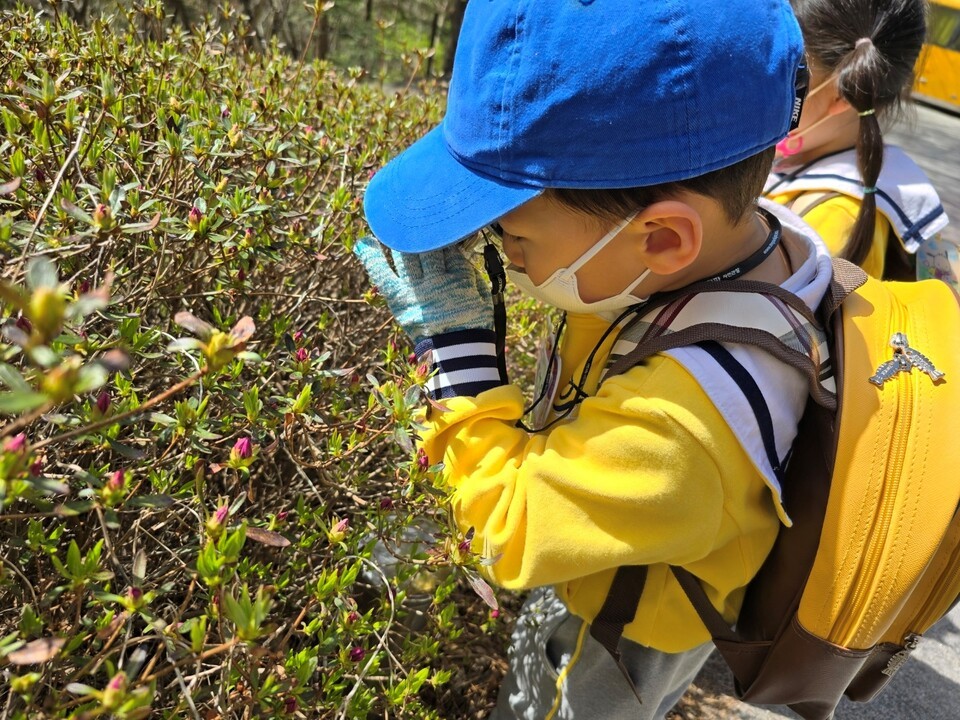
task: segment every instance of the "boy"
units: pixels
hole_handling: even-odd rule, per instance
[[[373,177],[364,207],[375,236],[392,250],[392,265],[377,240],[362,240],[355,249],[400,324],[437,371],[428,389],[447,411],[431,411],[421,442],[431,462],[443,462],[458,524],[475,530],[472,549],[487,558],[489,578],[508,589],[536,588],[517,621],[510,663],[494,718],[663,718],[711,652],[708,634],[668,568],[678,564],[693,573],[728,620],[734,621],[745,587],[770,550],[784,513],[778,483],[808,392],[801,373],[753,348],[716,344],[672,349],[620,374],[605,375],[613,359],[629,349],[629,331],[649,295],[702,280],[755,279],[782,285],[816,308],[830,281],[830,260],[814,233],[787,210],[756,203],[773,159],[773,146],[786,135],[799,111],[803,69],[800,33],[786,0],[695,0],[654,2],[473,0],[464,19],[444,121]],[[511,278],[522,290],[567,312],[559,354],[549,366],[545,416],[532,429],[520,424],[524,397],[498,371],[491,293],[457,243],[488,225],[500,235]],[[612,619],[606,598],[619,596],[618,569],[647,567],[642,594],[625,615],[619,664],[592,635]],[[747,399],[728,373],[731,362],[755,382],[760,396]],[[734,326],[741,320],[723,304],[708,309]]]

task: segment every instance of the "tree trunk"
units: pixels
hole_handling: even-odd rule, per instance
[[[450,33],[445,55],[444,72],[444,76],[449,77],[452,73],[453,65],[459,36],[467,4],[467,0],[454,0],[450,15],[449,21]]]

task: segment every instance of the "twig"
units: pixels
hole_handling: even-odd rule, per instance
[[[219,645],[202,652],[196,656],[189,656],[173,663],[169,666],[165,667],[150,675],[144,677],[139,680],[140,683],[145,685],[176,670],[178,668],[194,662],[200,662],[208,658],[233,649],[239,642],[238,638],[234,638],[227,642]]]
[[[387,592],[390,604],[390,616],[379,639],[377,647],[359,674],[354,685],[343,701],[336,720],[343,720],[347,717],[350,701],[362,684],[365,676],[376,661],[377,653],[386,645],[388,633],[394,622],[396,610],[395,605],[395,595],[388,579],[379,566],[367,559],[357,556],[347,556],[343,559],[356,559],[372,567],[381,577]]]
[[[207,369],[205,368],[193,374],[193,375],[145,402],[138,407],[117,415],[111,416],[87,426],[81,427],[71,431],[44,439],[33,445],[32,449],[39,449],[49,444],[79,436],[137,415],[167,399],[182,390],[194,384],[207,374]]]
[[[71,150],[61,167],[52,184],[46,199],[41,207],[31,231],[24,245],[23,250],[17,264],[17,271],[19,271],[27,255],[34,236],[56,191],[58,185],[61,180],[68,165],[73,158],[77,153],[84,134],[86,129],[87,122],[89,118],[89,114],[85,114],[83,121],[78,129],[77,137]]]

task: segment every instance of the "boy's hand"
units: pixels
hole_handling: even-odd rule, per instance
[[[394,268],[385,255],[386,248],[374,237],[367,237],[357,241],[353,251],[367,270],[371,280],[385,299],[398,324],[415,343],[426,338],[457,330],[493,329],[493,309],[490,291],[479,272],[458,246],[451,246],[428,252],[415,254],[390,251]]]

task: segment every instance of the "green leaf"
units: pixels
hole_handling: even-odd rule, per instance
[[[77,206],[65,199],[61,199],[60,204],[61,208],[70,216],[88,225],[93,225],[93,220],[91,216]]]
[[[26,283],[29,288],[34,291],[40,288],[55,288],[59,282],[57,269],[54,263],[48,258],[44,256],[32,257],[27,266]]]
[[[0,196],[10,195],[16,191],[20,186],[21,182],[21,178],[17,177],[10,181],[6,183],[0,184]]]
[[[120,455],[128,459],[137,461],[141,460],[145,457],[145,453],[140,449],[121,443],[112,440],[108,440],[111,449],[118,453]]]
[[[12,390],[28,391],[33,390],[27,382],[16,368],[6,363],[0,363],[0,381],[5,385]]]
[[[77,382],[74,388],[75,394],[82,394],[91,391],[100,387],[106,383],[109,377],[107,370],[102,366],[98,364],[89,364],[80,369]]]
[[[0,394],[0,412],[4,413],[13,414],[29,411],[41,406],[48,400],[44,394],[31,391],[18,391],[16,392]]]
[[[125,504],[126,507],[159,508],[168,507],[174,503],[174,499],[168,495],[158,494],[152,495],[140,495],[130,498]]]
[[[95,504],[94,500],[80,500],[67,502],[60,505],[55,509],[55,513],[62,517],[76,516],[88,512],[94,508]]]
[[[158,211],[149,222],[141,224],[131,224],[122,227],[121,232],[124,234],[138,234],[153,231],[158,225],[162,214]]]

